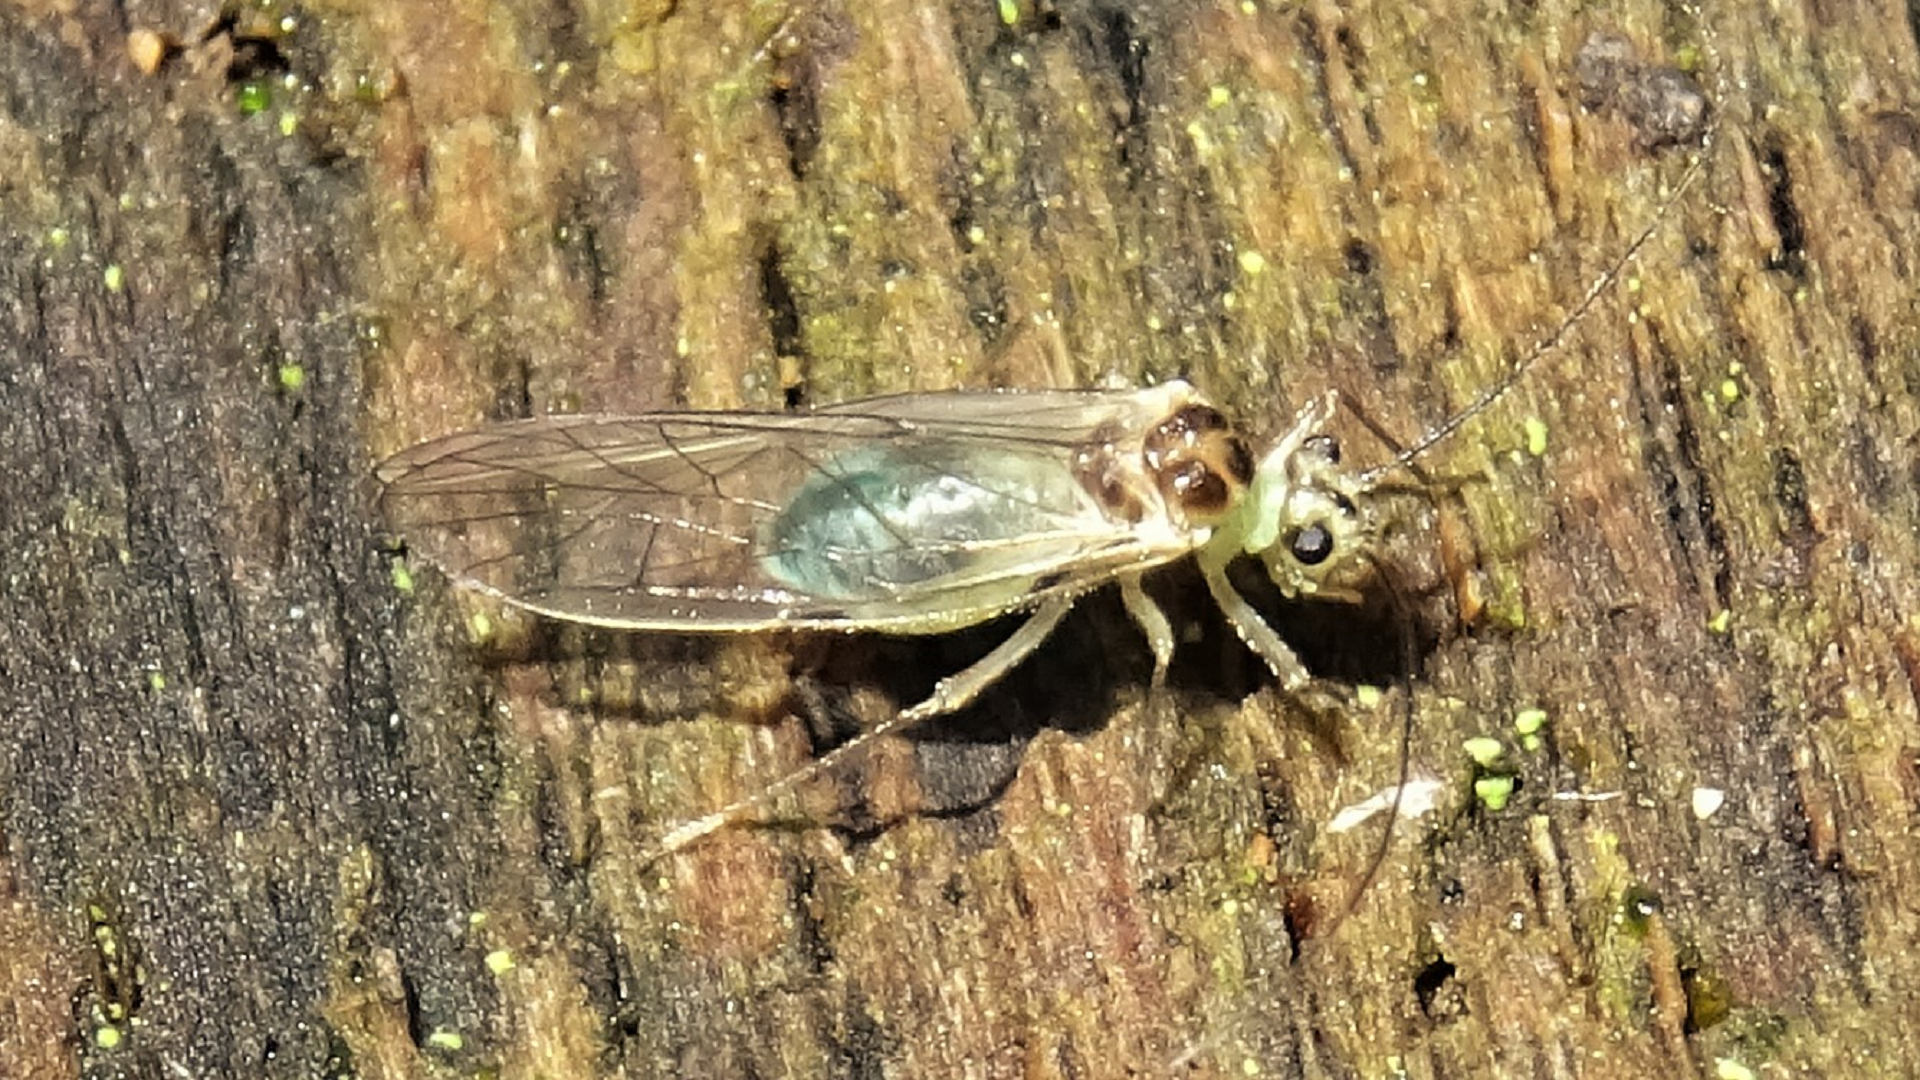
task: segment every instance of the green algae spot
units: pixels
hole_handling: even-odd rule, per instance
[[[298,393],[304,388],[306,381],[306,374],[302,365],[295,363],[286,363],[280,365],[277,370],[277,376],[280,387],[288,393]]]
[[[459,1033],[442,1029],[433,1031],[426,1040],[427,1045],[435,1049],[450,1051],[458,1051],[464,1047],[464,1039]]]
[[[1547,452],[1549,430],[1548,425],[1538,417],[1528,417],[1523,423],[1526,449],[1530,455],[1537,458],[1542,456]]]
[[[507,949],[500,949],[489,952],[484,959],[485,966],[494,977],[499,977],[514,969],[515,964],[511,951]]]
[[[1016,0],[998,0],[998,13],[1003,25],[1010,27],[1017,25],[1019,18],[1019,9]]]
[[[1197,155],[1203,158],[1211,158],[1215,148],[1211,137],[1204,127],[1196,120],[1189,122],[1185,129],[1185,133],[1193,145]]]
[[[1731,616],[1729,610],[1721,609],[1712,616],[1707,623],[1707,629],[1711,632],[1718,635],[1724,635],[1729,632]]]
[[[415,584],[409,568],[403,561],[396,559],[391,564],[391,580],[396,590],[404,595],[411,596],[415,591]]]
[[[1474,792],[1477,799],[1490,811],[1498,812],[1506,807],[1515,787],[1513,778],[1508,776],[1487,776],[1478,778],[1474,782]]]
[[[102,281],[105,288],[110,292],[119,293],[124,286],[125,278],[123,267],[116,263],[106,265],[103,271]]]
[[[270,106],[272,98],[271,88],[266,82],[251,80],[241,84],[236,91],[236,106],[242,116],[250,117],[258,115]]]
[[[1530,708],[1522,710],[1516,714],[1513,723],[1514,730],[1520,738],[1523,749],[1531,753],[1537,751],[1542,744],[1541,733],[1548,720],[1548,714],[1544,709]]]
[[[95,1044],[103,1050],[112,1050],[117,1048],[122,1044],[123,1036],[119,1028],[110,1024],[101,1026],[95,1030],[94,1037]]]
[[[1480,736],[1467,739],[1462,744],[1462,748],[1475,763],[1483,768],[1490,767],[1500,760],[1504,753],[1504,747],[1499,740],[1490,737]]]

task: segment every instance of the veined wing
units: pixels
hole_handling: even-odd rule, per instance
[[[556,618],[623,628],[700,632],[787,627],[938,632],[964,626],[1181,556],[1195,541],[1160,512],[1133,523],[1113,514],[1076,474],[1076,459],[1121,436],[1131,440],[1194,396],[1184,383],[1120,392],[955,392],[874,398],[804,414],[666,413],[625,416],[557,416],[500,424],[414,446],[379,466],[391,524],[452,577]]]

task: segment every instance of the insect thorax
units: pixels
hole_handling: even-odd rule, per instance
[[[1246,444],[1220,412],[1188,394],[1173,403],[1173,409],[1143,433],[1107,424],[1075,452],[1072,469],[1078,482],[1117,520],[1135,523],[1162,513],[1179,529],[1191,531],[1213,527],[1239,502],[1254,474],[1254,463]]]

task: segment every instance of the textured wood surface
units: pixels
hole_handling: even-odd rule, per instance
[[[1415,4],[692,4],[211,6],[77,3],[5,7],[0,19],[0,439],[0,1059],[4,1076],[1394,1076],[1905,1075],[1920,977],[1915,788],[1917,327],[1913,264],[1920,57],[1903,11],[1811,5],[1721,9]],[[475,604],[420,565],[404,590],[373,502],[372,463],[412,441],[523,412],[788,405],[943,386],[1140,384],[1185,375],[1263,436],[1329,385],[1410,438],[1490,386],[1657,219],[1641,255],[1513,395],[1426,460],[1453,495],[1408,500],[1381,557],[1420,617],[1320,605],[1274,615],[1336,686],[1387,685],[1384,700],[1317,727],[1276,691],[1179,572],[1154,583],[1188,636],[1168,694],[1148,700],[1148,657],[1114,596],[1091,596],[1032,662],[973,708],[682,854],[643,861],[661,830],[763,785],[990,647],[1005,626],[930,641],[642,639],[533,622]],[[1336,835],[1328,822],[1399,775],[1400,625],[1418,630],[1412,771],[1442,782],[1438,807],[1396,829],[1385,865],[1349,915],[1379,824]],[[1710,145],[1646,110],[1692,92],[1711,103]],[[1474,787],[1493,774],[1518,780],[1503,809]],[[1507,747],[1490,768],[1461,749],[1476,736]],[[1513,727],[1531,708],[1548,716],[1532,746]],[[1355,461],[1387,453],[1350,424]],[[1696,154],[1701,179],[1660,218]]]

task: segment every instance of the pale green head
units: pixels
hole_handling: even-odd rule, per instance
[[[1372,531],[1372,521],[1364,509],[1365,483],[1352,472],[1341,470],[1338,442],[1324,431],[1337,405],[1337,395],[1329,390],[1302,408],[1285,434],[1257,465],[1252,479],[1229,521],[1216,533],[1216,541],[1235,544],[1235,550],[1220,553],[1227,558],[1243,552],[1260,558],[1276,586],[1287,596],[1318,596],[1355,600],[1366,566],[1358,557]]]

